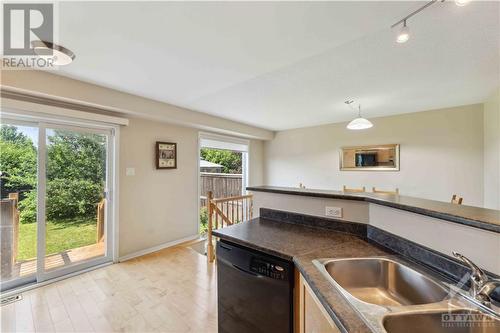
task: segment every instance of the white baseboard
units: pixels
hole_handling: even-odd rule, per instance
[[[165,243],[149,248],[131,253],[120,257],[118,261],[121,262],[129,260],[138,257],[155,252],[159,251],[166,248],[175,246],[185,242],[191,241],[199,238],[200,236],[197,234],[180,239]]]

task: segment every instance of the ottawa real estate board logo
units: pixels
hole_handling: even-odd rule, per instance
[[[33,69],[39,68],[50,69],[55,68],[53,55],[53,51],[49,48],[45,47],[37,47],[46,44],[52,44],[54,39],[54,5],[51,3],[3,3],[2,7],[3,13],[3,27],[2,60],[1,65],[3,70],[8,69]]]

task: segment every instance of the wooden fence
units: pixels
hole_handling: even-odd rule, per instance
[[[201,207],[207,206],[207,201],[206,201],[208,192],[211,191],[214,198],[222,198],[238,196],[242,194],[242,175],[240,174],[204,173],[200,173],[200,195]]]

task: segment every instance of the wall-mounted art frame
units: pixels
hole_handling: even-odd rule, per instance
[[[399,144],[384,144],[382,145],[356,146],[357,147],[343,147],[340,151],[340,171],[400,171],[400,148]]]
[[[156,169],[177,169],[177,144],[169,142],[156,142]]]

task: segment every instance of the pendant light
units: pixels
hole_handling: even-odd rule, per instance
[[[373,127],[373,124],[367,119],[362,117],[361,114],[361,105],[358,105],[358,117],[353,120],[347,125],[347,129],[352,130],[360,130],[367,129]],[[349,105],[353,102],[351,101],[349,102],[349,101],[345,103]]]
[[[71,63],[75,58],[75,54],[70,50],[62,46],[46,41],[36,40],[31,43],[35,53],[40,57],[52,58],[54,65],[61,66],[67,65]]]

